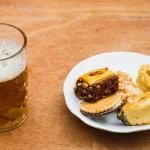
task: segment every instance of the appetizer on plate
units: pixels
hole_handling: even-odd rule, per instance
[[[99,69],[92,71],[89,72],[79,77],[76,82],[76,86],[74,90],[76,96],[81,99],[83,100],[80,105],[80,112],[86,116],[98,116],[105,115],[112,112],[116,110],[118,111],[117,116],[117,118],[127,125],[137,125],[150,124],[150,92],[147,92],[147,91],[150,91],[150,65],[142,65],[139,70],[137,81],[138,86],[132,81],[132,77],[125,73],[120,71],[118,71],[115,73],[111,71],[106,68]],[[146,92],[148,93],[142,93],[146,91]]]
[[[88,102],[95,102],[112,94],[113,94],[118,91],[118,76],[116,76],[113,72],[108,70],[108,68],[104,68],[102,69],[98,69],[87,73],[81,76],[77,79],[76,86],[74,90],[76,95],[78,98]]]

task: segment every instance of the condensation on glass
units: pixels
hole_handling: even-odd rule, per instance
[[[28,99],[27,92],[27,67],[26,50],[27,40],[26,36],[23,32],[23,31],[16,27],[8,24],[0,23],[0,131],[4,131],[12,129],[20,125],[25,119],[27,115],[27,97]]]

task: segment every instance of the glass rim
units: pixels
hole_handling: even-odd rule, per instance
[[[13,25],[5,23],[0,23],[0,27],[1,25],[8,26],[15,29],[20,32],[23,37],[24,41],[22,46],[19,51],[11,56],[10,56],[6,58],[0,59],[0,61],[2,61],[7,60],[16,56],[22,52],[25,48],[27,44],[27,38],[24,32],[19,28]]]

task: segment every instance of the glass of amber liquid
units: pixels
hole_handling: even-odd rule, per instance
[[[21,124],[26,118],[27,114],[27,98],[28,100],[27,91],[27,67],[26,50],[27,40],[26,36],[23,31],[16,27],[12,25],[1,23],[0,24],[0,131],[4,131],[9,130],[15,128]]]

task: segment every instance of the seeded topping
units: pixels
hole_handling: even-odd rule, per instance
[[[119,71],[117,71],[116,74],[119,78],[119,87],[118,92],[121,96],[122,98],[122,100],[125,104],[126,102],[130,102],[134,101],[134,100],[138,95],[142,93],[142,92],[132,80],[132,78],[127,74],[123,72]]]
[[[90,76],[99,75],[104,73],[109,70],[107,69],[109,68],[105,68],[103,69],[95,70],[90,72],[90,74],[89,72]]]

